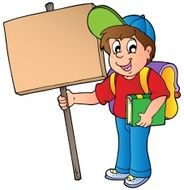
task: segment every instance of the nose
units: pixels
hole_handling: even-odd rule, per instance
[[[124,56],[122,52],[120,52],[116,54],[116,57],[119,58],[123,58],[123,56]]]

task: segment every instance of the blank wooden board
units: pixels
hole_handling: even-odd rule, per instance
[[[95,6],[92,4],[85,4],[56,10],[49,12],[45,12],[26,16],[8,21],[4,23],[7,48],[11,72],[15,90],[16,93],[22,95],[30,93],[62,87],[71,85],[100,80],[106,76],[103,53],[100,49],[99,42],[90,32],[87,25],[87,18],[89,11]]]

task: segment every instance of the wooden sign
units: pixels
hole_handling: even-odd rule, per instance
[[[87,25],[87,18],[89,11],[95,6],[92,4],[86,4],[54,10],[54,3],[47,3],[46,6],[47,12],[40,13],[27,16],[11,20],[4,23],[8,55],[11,72],[16,94],[22,95],[56,88],[60,88],[61,95],[67,98],[66,86],[105,79],[106,74],[105,70],[103,53],[100,49],[99,42],[90,32]],[[81,180],[81,175],[74,133],[70,109],[69,106],[64,112],[66,126],[74,175],[75,180]]]
[[[90,32],[87,26],[87,15],[94,5],[92,4],[85,4],[56,10],[49,12],[45,12],[31,15],[11,20],[4,23],[9,61],[16,94],[22,95],[34,92],[53,89],[55,88],[100,80],[106,76],[103,55],[99,47],[99,42]]]

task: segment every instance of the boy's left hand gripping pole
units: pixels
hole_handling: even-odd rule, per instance
[[[64,109],[64,115],[65,119],[66,127],[68,138],[70,150],[71,157],[73,168],[74,176],[75,180],[79,180],[81,179],[81,175],[79,161],[77,151],[76,145],[74,132],[73,127],[71,114],[69,106],[65,111]],[[47,11],[53,11],[54,9],[54,4],[51,2],[50,2],[45,5]],[[61,87],[63,88],[60,88],[61,95],[67,98],[66,87]]]

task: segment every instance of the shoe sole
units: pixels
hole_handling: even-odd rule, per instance
[[[118,181],[123,181],[127,178],[122,179],[124,178],[114,178],[107,175],[105,175],[105,178],[109,180]]]

